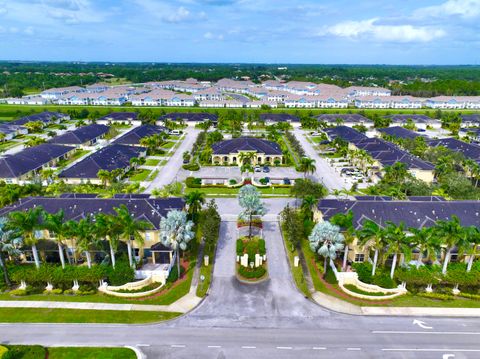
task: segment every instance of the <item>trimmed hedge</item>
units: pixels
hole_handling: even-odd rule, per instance
[[[185,181],[187,187],[190,188],[200,188],[201,186],[202,181],[201,178],[191,177],[187,177]]]
[[[37,345],[15,345],[13,346],[7,345],[8,351],[3,355],[2,359],[37,359],[46,357],[46,350],[44,347]]]
[[[200,165],[199,167],[198,163],[191,163],[187,164],[184,164],[182,167],[183,169],[191,171],[196,171],[200,170]]]
[[[243,277],[249,279],[258,279],[262,277],[266,274],[266,269],[263,267],[252,268],[248,267],[239,266],[238,271],[239,274]]]

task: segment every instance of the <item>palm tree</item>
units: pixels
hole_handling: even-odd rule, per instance
[[[65,268],[64,248],[64,244],[65,236],[67,229],[63,210],[59,210],[56,214],[52,214],[46,213],[45,218],[44,226],[49,232],[51,238],[55,238],[56,243],[57,242],[60,260],[61,262],[62,268]]]
[[[37,206],[26,211],[19,211],[11,212],[9,216],[8,227],[9,228],[20,233],[23,238],[23,242],[27,245],[31,246],[34,259],[36,267],[39,268],[40,266],[40,262],[36,246],[38,239],[35,235],[35,231],[42,228],[41,222],[44,215],[44,211],[41,206]]]
[[[91,255],[90,251],[96,243],[97,236],[95,232],[95,227],[91,217],[90,216],[81,219],[78,223],[76,227],[75,236],[77,239],[78,249],[83,252],[84,252],[87,260],[87,265],[90,269],[92,265]]]
[[[21,253],[19,249],[22,243],[21,239],[15,235],[14,231],[10,230],[6,230],[7,225],[7,221],[3,216],[0,220],[0,268],[3,272],[5,283],[8,287],[11,287],[11,282],[8,273],[8,269],[4,255],[6,253],[7,257],[19,255]]]
[[[163,244],[176,252],[178,278],[180,278],[181,273],[180,268],[180,250],[186,251],[189,242],[194,238],[194,233],[192,229],[194,225],[192,221],[187,220],[187,216],[185,212],[174,210],[168,212],[166,217],[162,217],[160,224],[160,239]]]
[[[338,226],[334,225],[327,221],[325,221],[316,224],[311,233],[308,239],[309,239],[310,247],[312,251],[324,257],[324,276],[327,272],[327,260],[329,259],[333,260],[337,257],[337,252],[343,248],[344,236],[340,233],[340,229]]]
[[[189,193],[185,196],[185,200],[187,207],[188,205],[188,212],[193,220],[201,209],[203,204],[205,204],[205,194],[199,191],[194,191]]]
[[[116,222],[114,216],[107,215],[103,213],[99,213],[95,215],[95,230],[99,238],[105,238],[109,242],[111,263],[114,269],[116,264],[116,259],[115,254],[117,250],[119,241],[119,234],[120,232]]]
[[[442,274],[446,274],[447,268],[451,255],[452,249],[464,239],[466,230],[462,226],[459,219],[456,215],[452,215],[451,220],[448,221],[444,220],[438,220],[435,229],[436,234],[446,246],[445,251],[445,255],[444,262],[442,270]]]
[[[342,213],[338,213],[330,218],[330,222],[335,225],[339,226],[343,231],[345,245],[344,252],[344,256],[342,266],[342,270],[345,271],[346,269],[348,257],[349,245],[352,244],[355,238],[355,229],[353,224],[354,214],[350,209],[346,214]]]
[[[248,151],[250,152],[240,152],[239,157],[239,162],[241,165],[248,164],[252,165],[251,164],[252,159],[255,157],[255,152]]]
[[[368,245],[373,246],[375,251],[373,264],[372,269],[372,276],[376,275],[375,274],[379,253],[383,249],[384,245],[382,236],[383,232],[381,227],[377,225],[378,224],[371,220],[365,220],[361,229],[357,232],[357,236],[360,240],[360,245],[364,246]]]
[[[476,226],[469,226],[471,227],[467,227],[466,232],[467,232],[468,240],[470,245],[466,252],[469,256],[469,258],[467,266],[467,272],[470,272],[472,268],[473,264],[474,261],[477,254],[477,249],[480,244],[480,229]]]
[[[400,252],[409,259],[411,255],[411,249],[409,245],[405,231],[405,226],[404,222],[400,222],[398,226],[394,223],[390,221],[388,221],[383,231],[383,236],[387,243],[386,258],[393,253],[390,276],[393,279],[394,274],[397,262],[397,257]]]
[[[417,247],[419,251],[419,255],[417,261],[416,267],[417,269],[423,264],[423,257],[433,262],[437,260],[439,253],[441,249],[441,242],[438,237],[434,235],[433,227],[424,227],[419,229],[412,227],[408,229],[413,236],[412,240],[413,244]]]
[[[304,213],[305,213],[309,220],[313,220],[313,211],[312,209],[314,208],[318,201],[315,197],[311,195],[308,195],[303,198],[301,207]]]
[[[97,176],[101,181],[103,186],[107,186],[107,184],[111,181],[112,177],[111,173],[107,170],[100,170],[97,172]]]
[[[127,243],[129,262],[130,266],[134,267],[133,255],[132,250],[132,241],[136,241],[139,245],[143,245],[144,241],[142,234],[145,230],[152,228],[151,223],[141,220],[136,220],[123,203],[120,207],[114,209],[116,213],[116,221],[119,228],[119,238]]]
[[[306,157],[302,157],[300,161],[300,169],[304,174],[304,178],[306,178],[306,175],[310,173],[311,174],[312,174],[316,171],[315,160],[311,158]]]
[[[50,184],[52,183],[55,176],[55,170],[54,170],[51,168],[46,168],[42,170],[40,174],[40,177],[48,183],[46,184]]]

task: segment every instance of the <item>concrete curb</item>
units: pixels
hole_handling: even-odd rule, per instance
[[[130,349],[134,351],[137,358],[138,359],[146,359],[146,357],[144,353],[138,348],[133,346],[126,346],[124,347]]]

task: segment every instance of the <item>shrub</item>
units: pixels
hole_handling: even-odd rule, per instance
[[[263,267],[252,268],[248,267],[239,266],[238,273],[243,277],[249,279],[257,279],[263,277],[266,273],[266,269]]]
[[[29,359],[46,358],[46,350],[44,347],[37,345],[15,345],[13,346],[6,346],[9,350],[3,355],[2,359]]]
[[[190,188],[200,188],[201,186],[201,179],[199,178],[191,177],[187,177],[185,181],[187,187]]]
[[[480,300],[480,295],[478,294],[474,294],[462,292],[461,292],[457,295],[460,297],[461,297],[474,300]]]
[[[106,274],[107,280],[110,285],[117,286],[133,281],[135,277],[135,273],[133,268],[131,268],[127,260],[122,260],[116,262],[115,270],[109,265],[106,270]]]
[[[367,262],[362,262],[364,263],[353,263],[352,265],[353,269],[357,272],[359,280],[365,283],[370,284],[372,283],[372,276],[371,274],[372,270],[372,266],[371,264]]]
[[[75,293],[76,292],[72,290],[74,289],[68,289],[64,291],[63,294],[66,295],[74,295]]]
[[[4,347],[5,346],[0,346],[0,358],[4,358],[4,357],[8,351],[8,348]]]
[[[53,289],[49,292],[45,294],[48,294],[59,295],[63,293],[62,289],[56,288],[54,289]]]
[[[258,242],[258,250],[259,254],[263,256],[264,255],[266,254],[266,244],[264,239],[259,239]]]
[[[325,281],[330,284],[337,284],[338,282],[336,278],[335,274],[331,268],[329,266],[327,269],[327,272],[324,277]]]
[[[196,171],[200,170],[200,165],[199,167],[198,163],[191,163],[187,164],[184,164],[182,167],[183,169],[191,171]]]
[[[237,181],[234,179],[230,179],[229,182],[229,184],[233,186],[233,185],[237,184]]]
[[[343,286],[345,287],[345,288],[355,293],[356,293],[369,296],[383,296],[391,294],[392,293],[374,292],[368,292],[361,289],[352,284],[347,284]]]
[[[178,273],[177,266],[178,265],[174,264],[171,270],[167,279],[167,282],[171,283],[175,282],[178,278]],[[181,278],[185,273],[185,268],[182,266],[180,266]]]
[[[16,289],[11,291],[8,293],[12,296],[26,296],[27,294],[27,290],[23,289]]]
[[[241,239],[237,239],[236,244],[236,252],[239,256],[243,255],[244,249],[244,244],[242,240]]]
[[[248,241],[245,247],[245,251],[248,255],[248,258],[249,262],[254,262],[255,260],[255,256],[258,252],[259,249],[258,244],[258,243],[259,242],[251,240],[253,241]]]
[[[396,286],[396,284],[394,280],[390,278],[389,274],[383,273],[379,273],[374,276],[373,280],[373,284],[374,284],[380,287],[389,289],[397,287]]]

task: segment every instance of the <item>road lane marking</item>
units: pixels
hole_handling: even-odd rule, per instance
[[[187,346],[185,345],[171,345],[172,348],[184,348]]]
[[[221,346],[217,345],[209,345],[208,348],[221,348]]]
[[[416,334],[437,335],[480,335],[480,332],[458,332],[438,331],[434,332],[426,331],[373,331],[370,333],[375,334]]]
[[[351,347],[346,349],[349,351],[359,351],[363,349],[356,347],[355,347]]]
[[[137,347],[150,347],[150,344],[137,344]]]
[[[463,349],[441,348],[383,348],[382,351],[394,351],[401,352],[399,351],[416,352],[480,352],[480,349]]]
[[[315,347],[311,348],[314,350],[326,350],[326,347]]]
[[[245,349],[256,349],[256,347],[254,346],[243,346],[240,348]]]
[[[292,348],[293,347],[288,347],[280,346],[275,348],[278,348],[276,349],[285,350],[291,350]]]

